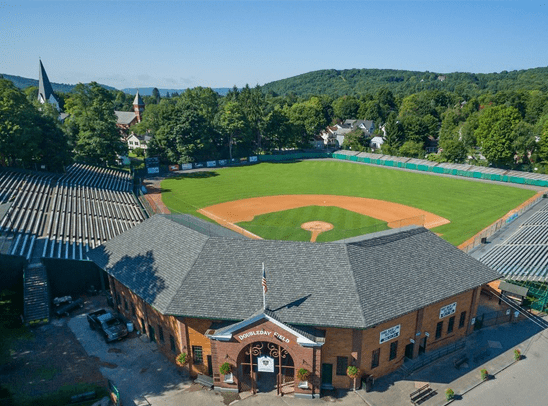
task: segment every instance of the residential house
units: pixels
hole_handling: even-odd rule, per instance
[[[130,151],[137,148],[140,148],[146,151],[148,147],[148,142],[153,138],[149,135],[139,135],[132,133],[127,139],[127,144]]]

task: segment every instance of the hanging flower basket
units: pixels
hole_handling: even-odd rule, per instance
[[[358,368],[354,366],[348,366],[347,371],[347,376],[353,379],[357,378],[360,372]]]
[[[185,352],[183,352],[176,357],[176,361],[177,365],[182,366],[186,365],[188,363],[189,359],[188,354]]]
[[[230,374],[232,370],[232,366],[227,362],[224,363],[220,365],[219,370],[222,375],[226,375]]]
[[[297,372],[297,379],[302,382],[304,381],[308,381],[308,379],[310,375],[310,371],[309,371],[305,368],[300,368]]]
[[[486,380],[489,378],[489,374],[487,370],[485,369],[481,369],[480,373],[481,377],[481,379],[485,381]]]
[[[521,359],[521,351],[519,349],[515,349],[514,352],[514,360],[517,361]]]
[[[453,399],[455,395],[454,391],[450,388],[447,388],[445,392],[446,400],[449,401]]]

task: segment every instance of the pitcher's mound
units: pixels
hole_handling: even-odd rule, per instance
[[[328,231],[334,228],[334,226],[330,223],[325,222],[321,221],[310,221],[312,222],[308,222],[301,224],[301,228],[305,230],[310,231],[312,234],[310,242],[315,242],[318,235],[323,232]]]

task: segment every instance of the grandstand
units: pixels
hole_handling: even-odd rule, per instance
[[[64,175],[28,173],[4,170],[0,174],[0,254],[11,256],[24,257],[27,263],[24,272],[25,318],[27,322],[47,320],[49,316],[48,273],[43,265],[44,259],[87,261],[86,252],[98,246],[143,221],[147,216],[132,191],[132,177],[128,172],[79,164],[68,167]]]

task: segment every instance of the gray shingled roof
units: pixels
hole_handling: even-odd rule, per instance
[[[366,328],[415,310],[499,278],[499,274],[422,227],[412,226],[333,243],[321,243],[236,239],[221,237],[208,237],[160,216],[155,216],[88,253],[89,258],[164,314],[225,320],[245,320],[262,308],[261,275],[264,261],[268,286],[267,307],[277,319],[287,324],[322,327]]]
[[[52,94],[57,101],[57,98],[54,93],[53,89],[41,60],[39,62],[39,79],[38,100],[41,94],[46,103],[49,99]]]
[[[128,125],[136,118],[136,116],[135,112],[116,111],[114,112],[117,117],[117,124]]]

